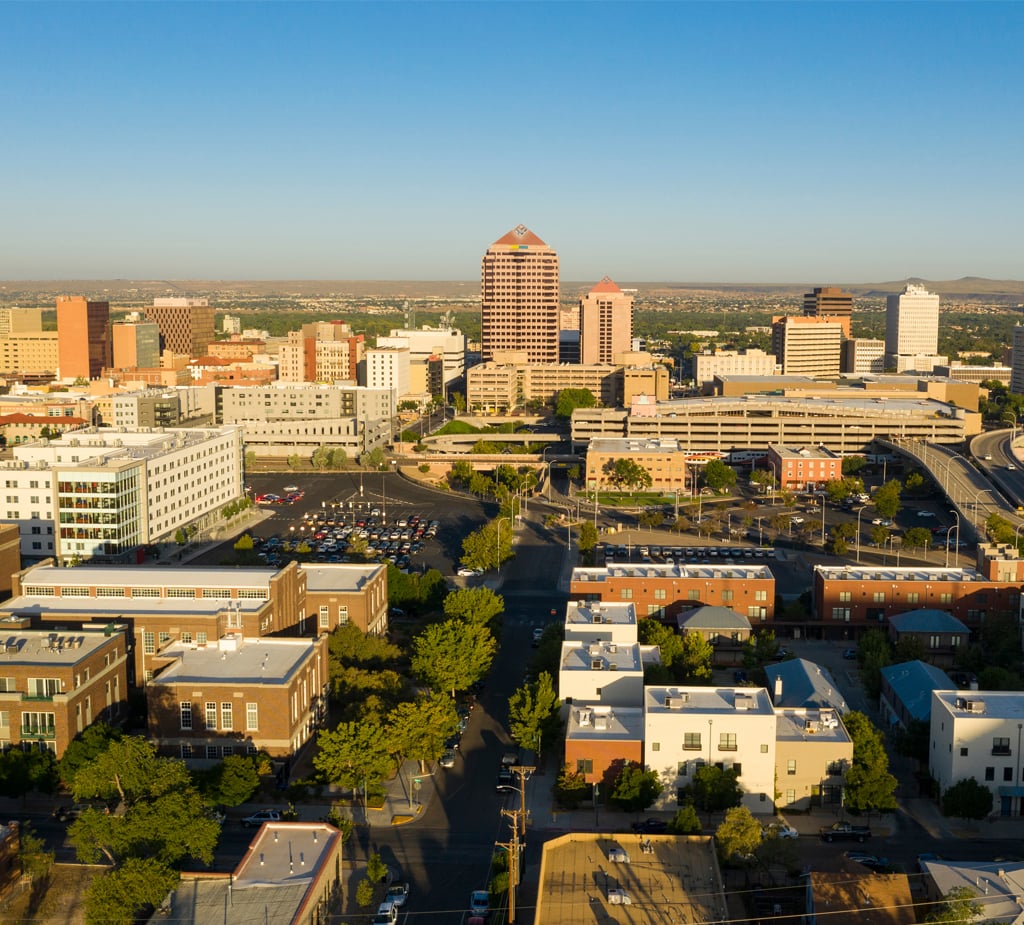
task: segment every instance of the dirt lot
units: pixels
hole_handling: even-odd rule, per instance
[[[0,923],[43,925],[84,925],[84,895],[93,877],[103,872],[106,868],[99,866],[72,864],[55,864],[52,868],[45,890],[25,891],[11,900],[0,905]]]

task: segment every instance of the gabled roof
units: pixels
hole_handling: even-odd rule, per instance
[[[797,658],[774,664],[766,665],[764,669],[767,680],[767,687],[775,707],[832,708],[843,714],[849,710],[848,706],[827,669],[811,661]],[[781,695],[775,696],[777,679],[781,681]]]
[[[889,618],[889,622],[897,632],[932,633],[969,633],[969,629],[965,624],[948,612],[936,609],[921,608],[901,614],[897,614]]]
[[[623,291],[608,276],[604,276],[590,291],[592,293],[620,293]]]
[[[530,245],[547,247],[546,243],[525,226],[520,224],[497,240],[492,246],[501,245]]]
[[[691,630],[711,629],[716,630],[750,630],[749,620],[744,616],[726,607],[709,605],[696,608],[678,616],[678,625],[680,629]]]
[[[923,721],[930,720],[931,700],[932,690],[955,690],[956,686],[942,670],[920,660],[913,661],[886,666],[881,669],[881,675],[908,712],[913,718]]]

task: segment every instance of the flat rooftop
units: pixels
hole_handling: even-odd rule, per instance
[[[705,580],[729,578],[746,580],[761,579],[774,579],[771,570],[765,565],[743,564],[736,562],[723,562],[721,563],[694,565],[649,563],[632,565],[628,564],[617,564],[599,568],[575,568],[572,573],[572,582],[602,582],[611,577],[618,578],[684,579]]]
[[[643,710],[638,707],[615,707],[599,704],[591,705],[575,702],[570,711],[566,731],[567,738],[572,740],[633,741],[642,740],[644,736],[644,723]]]
[[[852,742],[842,723],[835,727],[821,725],[821,709],[784,708],[776,710],[776,740],[818,742]],[[836,715],[837,711],[826,711]]]
[[[678,440],[666,438],[608,437],[599,437],[592,440],[589,445],[590,450],[596,452],[613,452],[686,453]]]
[[[175,658],[175,661],[162,670],[151,683],[208,683],[212,682],[286,684],[315,648],[313,641],[302,639],[270,638],[246,639],[228,636],[220,639],[217,644],[199,647],[190,644],[174,643],[160,651],[160,658]]]
[[[808,446],[794,447],[776,444],[771,444],[768,448],[782,459],[810,459],[833,460],[840,459],[838,455],[824,447],[818,446]]]
[[[544,845],[534,925],[604,925],[649,922],[722,922],[728,918],[723,886],[712,838],[703,836],[682,836],[572,833],[549,841]],[[609,903],[609,890],[623,890],[630,898],[631,905]],[[610,860],[610,855],[622,851],[628,862]]]
[[[738,712],[751,714],[772,715],[774,711],[766,689],[750,687],[705,687],[647,686],[644,690],[645,714],[667,713],[680,714],[691,713],[710,714],[718,713],[732,715]]]
[[[595,670],[629,672],[641,672],[643,667],[639,644],[593,643],[570,642],[563,642],[560,667],[564,671],[588,671]],[[598,669],[592,668],[595,661],[600,661],[602,666]]]
[[[973,568],[947,568],[868,566],[828,566],[816,565],[814,571],[827,581],[867,581],[871,580],[892,581],[957,581],[961,582],[992,581]]]
[[[983,720],[1002,719],[1024,719],[1024,691],[959,691],[947,690],[933,692],[939,703],[952,715],[960,719],[979,719]],[[969,710],[967,704],[974,705]]]
[[[605,624],[624,626],[637,625],[637,618],[635,608],[632,603],[613,602],[584,602],[570,601],[567,606],[565,621],[566,627],[574,628]]]
[[[384,565],[334,564],[304,564],[300,566],[301,573],[306,575],[307,591],[323,592],[338,591],[359,592],[379,573],[384,569]]]
[[[110,636],[102,629],[66,631],[12,629],[8,630],[0,619],[0,665],[72,666],[123,636],[123,626],[118,626]]]
[[[266,589],[279,570],[273,568],[169,567],[127,567],[84,565],[71,568],[60,568],[54,565],[40,565],[22,573],[22,587],[71,588],[119,587],[128,588],[169,588]]]
[[[23,595],[0,603],[0,613],[29,617],[36,615],[66,615],[68,619],[86,618],[115,620],[128,617],[144,617],[148,615],[214,616],[227,609],[243,613],[257,613],[268,604],[266,600],[241,598],[237,599],[157,597],[83,597],[29,596]]]

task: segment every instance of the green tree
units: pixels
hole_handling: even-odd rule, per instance
[[[175,543],[179,546],[185,546],[189,540],[186,533],[183,528],[178,528],[175,533],[174,536]]]
[[[734,487],[737,481],[737,475],[735,470],[720,459],[712,459],[705,465],[703,474],[705,485],[717,493]]]
[[[290,469],[297,469],[301,464],[301,457],[297,454],[290,454],[287,458],[286,462]]]
[[[561,706],[550,674],[542,671],[536,682],[524,684],[513,693],[509,700],[509,729],[512,736],[522,747],[540,756],[544,740],[553,745],[559,722],[558,712]]]
[[[485,676],[490,669],[496,649],[495,639],[486,626],[450,619],[428,627],[413,640],[412,672],[435,690],[451,692],[453,697],[456,690],[465,690]]]
[[[742,800],[742,789],[738,782],[738,775],[735,768],[723,769],[713,765],[704,765],[696,770],[691,784],[684,788],[684,793],[690,797],[697,808],[708,813],[720,812],[733,807],[739,806]]]
[[[144,798],[148,798],[191,785],[191,778],[183,761],[158,756],[154,745],[141,736],[129,736],[111,739],[106,749],[94,756],[92,760],[79,767],[70,783],[70,788],[76,799],[86,800],[98,797],[108,801],[116,798],[129,807]]]
[[[359,907],[365,909],[369,908],[373,905],[374,899],[375,888],[369,877],[364,877],[358,882],[356,892],[356,902]]]
[[[452,465],[451,469],[448,476],[449,482],[454,481],[467,486],[474,473],[473,465],[467,461],[460,460]]]
[[[984,906],[977,901],[975,892],[967,887],[954,887],[944,895],[943,902],[924,918],[924,922],[930,925],[972,925],[984,916]]]
[[[513,531],[508,519],[500,518],[486,524],[468,535],[463,541],[461,563],[466,567],[486,570],[497,567],[512,556],[512,545]]]
[[[459,589],[451,592],[444,599],[443,609],[446,617],[472,623],[490,626],[504,613],[504,598],[485,587]]]
[[[746,807],[736,806],[727,810],[724,819],[716,830],[715,838],[720,856],[727,861],[739,858],[750,858],[762,843],[762,832],[760,824]]]
[[[342,469],[348,464],[348,456],[345,450],[339,447],[332,450],[330,454],[330,459],[329,464],[332,469]]]
[[[331,452],[326,446],[321,445],[313,453],[311,459],[312,466],[322,472],[326,470],[330,464],[331,460]]]
[[[844,716],[844,723],[853,743],[853,760],[845,778],[844,803],[850,809],[856,812],[887,811],[894,809],[896,805],[894,794],[898,781],[888,770],[888,757],[881,734],[865,714],[854,711]]]
[[[244,466],[247,471],[254,469],[257,463],[257,454],[251,450],[247,450],[244,455]]]
[[[866,690],[872,699],[877,698],[881,690],[881,669],[892,663],[892,648],[891,643],[884,631],[877,629],[870,629],[861,637],[858,648],[858,659],[860,664],[862,679]]]
[[[895,747],[897,752],[903,756],[913,758],[923,765],[928,764],[930,743],[930,724],[924,720],[911,719],[905,729],[898,730],[895,735]]]
[[[842,461],[842,472],[844,476],[851,476],[855,475],[863,469],[867,463],[865,456],[845,456]]]
[[[773,630],[764,630],[750,635],[744,644],[743,653],[743,665],[748,671],[761,668],[767,663],[776,659],[778,655],[779,645]]]
[[[383,469],[387,462],[384,450],[378,446],[362,454],[360,461],[364,468],[372,470],[379,470]]]
[[[371,721],[341,723],[333,730],[322,730],[317,738],[318,749],[313,758],[314,767],[331,783],[352,790],[367,784],[377,784],[393,771],[394,763],[385,730],[380,723]]]
[[[759,469],[755,469],[751,472],[750,479],[751,483],[759,487],[762,493],[775,486],[776,480],[774,474],[767,470]]]
[[[445,741],[457,731],[460,722],[453,702],[446,694],[429,694],[418,697],[415,701],[398,704],[388,717],[387,732],[392,749],[399,755],[419,762],[421,771],[426,771],[426,761],[434,761],[442,756]]]
[[[596,526],[590,521],[582,521],[577,528],[577,544],[580,551],[585,553],[592,552],[596,547],[598,540],[598,532]]]
[[[22,797],[33,791],[52,793],[57,789],[59,778],[57,761],[51,752],[32,751],[26,752],[19,749],[11,749],[0,754],[0,792],[13,797]]]
[[[627,812],[641,812],[651,806],[658,798],[662,792],[663,786],[656,771],[644,769],[634,761],[625,764],[615,780],[609,799],[610,803]]]
[[[605,466],[605,471],[608,475],[611,483],[620,489],[633,490],[650,488],[653,482],[650,472],[634,460],[626,457],[610,460]]]
[[[881,547],[885,545],[890,535],[890,531],[887,527],[880,525],[873,525],[869,532],[871,542],[877,547]]]
[[[133,925],[139,917],[161,903],[178,882],[179,875],[167,865],[151,858],[129,858],[121,867],[101,876],[94,878],[85,896],[85,915],[86,925]]]
[[[920,636],[905,634],[898,639],[895,649],[894,660],[895,664],[918,660],[924,660],[926,653],[925,647]]]
[[[388,641],[386,637],[379,636],[362,632],[356,625],[350,623],[337,627],[328,637],[328,646],[330,658],[346,665],[358,665],[366,667],[384,667],[396,663],[402,656],[401,648]]]
[[[560,772],[553,788],[553,796],[559,807],[565,810],[576,810],[590,795],[590,787],[582,773],[570,771],[569,766],[565,764]]]
[[[203,775],[201,781],[203,791],[211,803],[227,806],[237,806],[249,800],[258,789],[260,784],[260,777],[252,757],[239,755],[229,755]]]
[[[45,881],[54,862],[55,852],[47,849],[44,839],[38,836],[30,823],[22,822],[19,828],[18,839],[18,858],[22,874],[29,876],[33,881],[40,882]]]
[[[1012,523],[997,514],[993,513],[987,519],[985,523],[986,535],[991,542],[999,544],[1013,544],[1015,541],[1015,529]]]
[[[978,782],[973,776],[959,781],[944,792],[942,796],[942,810],[944,815],[963,819],[978,820],[987,817],[992,810],[994,800],[993,795],[989,788]]]
[[[711,644],[699,632],[688,632],[681,637],[681,649],[678,660],[673,662],[673,670],[682,684],[702,684],[707,682],[711,679],[712,671],[712,662],[714,650]]]
[[[659,646],[662,666],[670,669],[680,661],[683,651],[683,637],[668,626],[655,619],[640,619],[637,624],[639,641],[642,645]]]
[[[900,509],[901,486],[899,480],[889,480],[877,489],[873,497],[873,503],[877,512],[882,518],[893,519]]]
[[[596,407],[597,401],[593,393],[588,389],[563,389],[557,395],[555,402],[555,416],[567,421],[572,417],[572,412],[578,408],[591,408]]]
[[[646,510],[640,513],[638,517],[638,522],[641,527],[646,527],[650,529],[656,529],[662,526],[664,522],[664,514],[659,510]]]
[[[924,527],[913,527],[906,530],[903,540],[903,544],[904,548],[919,548],[927,550],[930,546],[932,541],[932,535],[930,530]]]
[[[702,833],[702,826],[694,805],[688,803],[678,810],[668,824],[667,829],[668,834],[683,835],[697,835]]]

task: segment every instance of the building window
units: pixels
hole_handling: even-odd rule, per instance
[[[220,756],[220,748],[216,745],[206,745],[206,759],[217,760]]]
[[[1007,737],[993,737],[992,754],[995,755],[1008,756],[1011,754],[1010,749],[1010,739]]]
[[[733,762],[732,768],[735,772],[738,777],[742,775],[742,766],[741,762]]]
[[[755,590],[755,601],[767,601],[767,590]]]
[[[941,639],[939,635],[934,634],[929,636],[929,648],[934,649],[939,648]]]
[[[847,607],[832,607],[832,618],[835,620],[839,620],[849,622],[851,614],[851,608]]]
[[[191,759],[193,756],[193,747],[191,743],[180,743],[180,757],[183,759]]]
[[[737,751],[737,736],[733,733],[720,733],[719,751]]]
[[[233,730],[233,706],[231,702],[222,702],[221,707],[221,726],[222,730]]]
[[[652,751],[656,752],[660,751],[660,742],[653,742],[651,746],[652,750]]]
[[[795,759],[789,759],[787,762],[787,774],[791,776],[796,776],[797,763]]]
[[[852,598],[852,592],[848,591],[839,591],[839,602],[851,602]]]
[[[700,593],[698,589],[689,589],[687,593],[687,600],[694,601],[700,600]]]
[[[968,757],[969,749],[965,746],[960,747],[960,757]]]
[[[873,602],[878,603],[884,603],[886,599],[885,592],[877,592],[873,592],[872,597]]]
[[[258,703],[246,703],[246,729],[250,731],[258,730],[259,726],[258,721]]]
[[[593,773],[593,759],[577,759],[576,766],[576,770],[578,774],[589,774]]]
[[[728,602],[734,600],[734,591],[729,589],[723,589],[721,593],[721,598],[723,602]]]
[[[793,805],[796,801],[796,793],[795,789],[787,789],[785,795],[785,805]]]
[[[1003,772],[1003,778],[1004,782],[1013,782],[1013,767],[1004,767]]]
[[[994,781],[994,767],[986,767],[984,773],[984,780],[989,782]]]
[[[769,750],[769,747],[767,743],[762,743],[760,746],[760,752],[763,754],[767,754]]]
[[[154,654],[156,650],[155,641],[155,633],[148,631],[143,631],[143,653],[149,655]]]
[[[180,728],[184,730],[190,730],[193,728],[192,717],[192,702],[180,702]]]
[[[656,588],[654,591],[654,599],[663,601],[667,599],[667,590],[663,588]]]
[[[632,588],[622,588],[620,594],[621,592],[621,600],[632,600],[633,596],[633,592]]]
[[[217,706],[215,702],[205,702],[205,724],[207,729],[212,730],[216,730],[217,726]]]
[[[196,641],[197,645],[201,646],[205,646],[207,643],[207,633],[202,631],[196,633]]]
[[[693,733],[684,733],[683,750],[701,750],[701,733],[697,732]]]
[[[319,627],[323,629],[329,628],[329,606],[324,605],[319,608]]]
[[[939,596],[940,603],[948,604],[952,604],[952,593],[948,592],[942,592]]]
[[[907,603],[911,604],[915,604],[919,603],[920,597],[919,592],[907,592]]]

